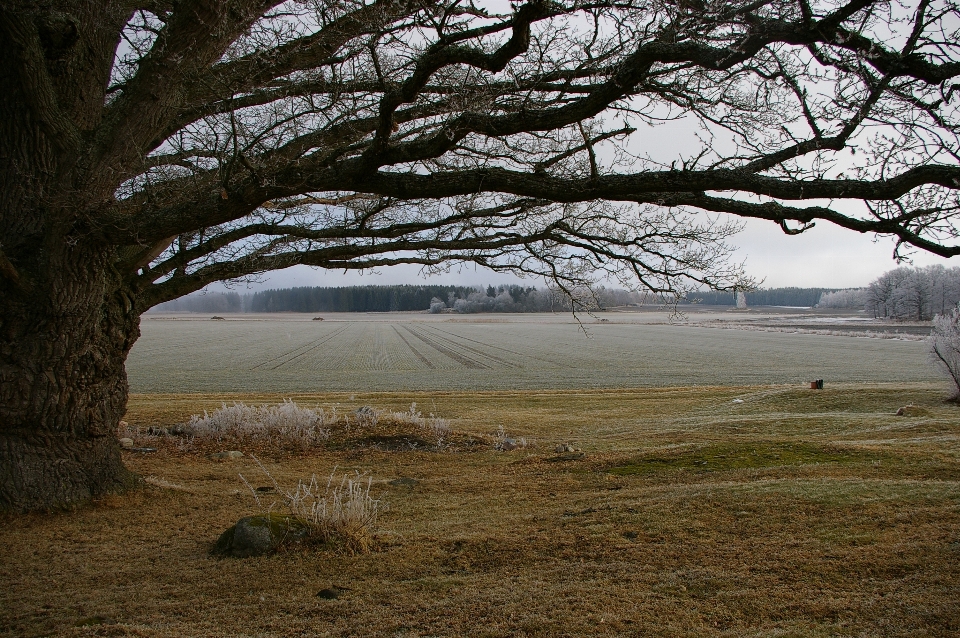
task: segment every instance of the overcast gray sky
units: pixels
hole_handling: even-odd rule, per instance
[[[862,235],[821,222],[814,228],[798,236],[787,236],[774,223],[750,220],[742,233],[733,239],[738,246],[737,257],[745,261],[748,274],[764,280],[763,288],[788,286],[841,288],[865,286],[884,272],[897,266],[892,257],[894,244],[891,239]],[[424,282],[433,284],[478,285],[509,283],[540,285],[540,281],[519,279],[470,266],[455,268],[449,273],[425,279],[416,266],[398,266],[365,273],[320,270],[303,267],[296,267],[271,273],[260,282],[249,286],[249,291],[300,286],[329,286],[411,284]],[[958,265],[957,260],[948,260],[917,251],[913,255],[913,265],[922,266],[937,263],[950,267]],[[248,291],[247,285],[233,288],[239,292]]]
[[[865,286],[882,274],[898,265],[893,259],[894,239],[861,234],[821,221],[813,228],[797,236],[787,236],[777,224],[761,220],[746,220],[744,230],[728,242],[738,247],[733,260],[745,263],[746,271],[766,288],[787,286],[841,288]],[[301,286],[326,286],[414,284],[425,281],[432,284],[475,285],[510,283],[541,285],[540,281],[528,280],[467,266],[425,279],[416,266],[399,266],[366,273],[318,270],[305,267],[296,267],[269,274],[256,284],[236,287],[238,291]],[[706,134],[689,116],[651,126],[635,121],[629,123],[639,129],[625,140],[611,141],[597,149],[599,162],[615,172],[630,172],[630,166],[609,167],[614,155],[613,143],[626,144],[625,151],[637,158],[644,158],[669,166],[673,161],[696,156],[706,142],[719,153],[732,152],[732,141],[712,128],[713,135]],[[939,263],[947,267],[960,265],[960,259],[949,260],[918,250],[906,251],[915,267]],[[805,202],[806,205],[857,206],[849,203]],[[836,161],[846,164],[854,160],[840,153]],[[837,169],[844,170],[838,162]]]
[[[787,236],[776,223],[760,220],[747,220],[743,231],[729,242],[738,247],[734,259],[745,263],[748,274],[763,282],[763,288],[787,286],[841,288],[865,286],[885,272],[898,266],[892,257],[895,244],[892,238],[864,235],[821,221],[813,228],[797,236]],[[540,281],[526,280],[469,266],[454,269],[449,273],[424,279],[417,266],[399,266],[366,273],[318,270],[305,267],[296,267],[268,274],[258,283],[235,288],[240,291],[301,286],[327,286],[413,284],[425,281],[433,284],[472,285],[511,283],[539,285]],[[630,151],[637,155],[644,155],[668,164],[673,160],[696,153],[702,143],[697,139],[695,126],[679,121],[643,129],[629,138]],[[918,250],[909,253],[914,266],[922,266],[937,263],[950,267],[960,264],[957,259],[949,260]],[[210,289],[223,289],[218,285]]]

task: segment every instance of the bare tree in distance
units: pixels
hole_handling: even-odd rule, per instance
[[[0,4],[0,393],[0,508],[22,510],[64,506],[130,485],[114,434],[128,399],[124,360],[139,334],[139,316],[148,308],[207,286],[298,264],[334,269],[362,269],[412,262],[430,270],[461,262],[548,279],[571,290],[602,276],[662,295],[698,286],[731,289],[749,286],[725,243],[739,226],[713,214],[768,220],[795,235],[820,220],[947,257],[960,253],[958,242],[958,8],[955,2],[650,0],[518,2],[502,13],[470,1],[349,0],[7,1]],[[669,164],[643,150],[643,130],[678,117],[701,130],[702,148]]]
[[[934,318],[933,327],[929,341],[929,350],[931,359],[938,368],[949,378],[953,386],[951,400],[955,402],[960,402],[960,304],[947,313],[938,315]]]

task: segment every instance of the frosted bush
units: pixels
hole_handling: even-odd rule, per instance
[[[933,323],[933,328],[928,342],[931,359],[935,364],[952,382],[952,399],[960,401],[960,304],[949,313],[935,316]]]
[[[435,439],[437,447],[442,447],[445,439],[449,436],[451,430],[449,420],[431,414],[425,418],[417,408],[417,404],[415,402],[411,404],[409,411],[403,412],[395,412],[390,415],[393,421],[400,423],[411,424],[421,429],[428,435]]]
[[[230,406],[224,404],[210,415],[205,410],[203,416],[195,415],[190,418],[189,427],[194,436],[205,438],[214,438],[220,442],[225,436],[240,439],[270,439],[292,444],[305,445],[329,438],[329,431],[326,427],[336,422],[337,416],[335,411],[328,415],[321,409],[301,408],[292,401],[288,400],[279,405],[248,406],[240,402]]]

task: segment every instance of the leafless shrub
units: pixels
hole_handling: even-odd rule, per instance
[[[519,448],[525,448],[530,444],[525,437],[516,438],[508,437],[502,424],[500,424],[494,436],[494,441],[493,446],[495,450],[502,451],[510,451]]]
[[[933,323],[933,328],[928,341],[931,360],[945,375],[949,377],[953,385],[952,400],[960,402],[960,304],[949,313],[935,316]]]
[[[380,411],[377,410],[369,406],[364,406],[354,411],[353,413],[355,418],[357,427],[362,428],[375,428],[379,421]]]
[[[433,439],[437,448],[443,448],[450,434],[451,429],[449,420],[442,418],[431,413],[425,418],[417,408],[417,404],[415,402],[411,404],[409,411],[403,412],[393,412],[389,414],[390,419],[397,423],[414,425],[422,430],[426,435]]]

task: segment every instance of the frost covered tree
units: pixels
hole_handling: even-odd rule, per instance
[[[931,359],[940,370],[946,374],[953,384],[952,400],[960,402],[960,304],[948,313],[937,315],[934,320],[932,332],[929,341],[929,348]]]
[[[938,314],[944,314],[960,301],[960,267],[946,268],[941,265],[934,265],[923,268],[900,267],[883,274],[869,285],[863,293],[865,308],[879,318],[920,321],[929,320]]]
[[[0,443],[0,508],[18,510],[63,506],[131,484],[113,433],[128,401],[124,360],[139,334],[139,316],[149,308],[206,286],[299,264],[332,269],[359,269],[411,262],[431,269],[458,262],[548,278],[573,290],[600,273],[662,294],[700,285],[729,290],[745,285],[725,242],[738,227],[709,213],[767,220],[796,235],[820,220],[945,256],[957,255],[959,54],[958,5],[952,1],[803,0],[536,0],[487,4],[471,0],[4,0],[0,5]],[[700,129],[702,145],[693,150],[644,148],[643,131],[670,118]]]

